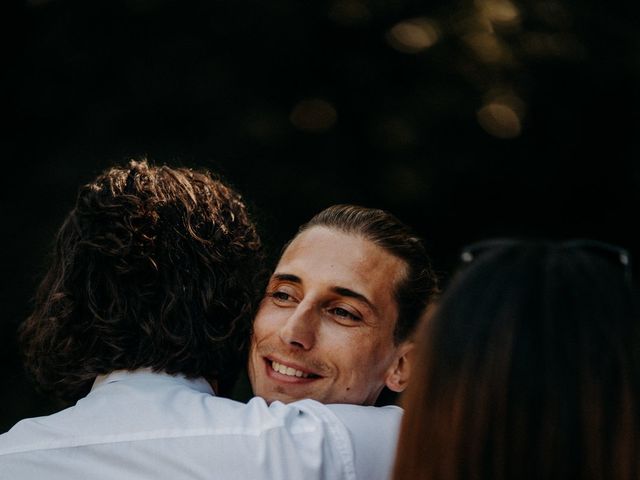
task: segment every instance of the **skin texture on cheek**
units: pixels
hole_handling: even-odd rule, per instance
[[[384,387],[386,374],[393,358],[393,350],[387,345],[378,344],[370,346],[371,355],[361,359],[350,373],[350,377],[344,392],[345,398],[352,398],[357,392],[360,398],[357,403],[365,405],[373,405]],[[364,377],[363,372],[368,372],[368,380]]]

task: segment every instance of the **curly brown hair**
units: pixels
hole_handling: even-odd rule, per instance
[[[204,376],[217,379],[222,390],[229,386],[244,363],[252,316],[260,291],[263,259],[260,239],[240,195],[207,172],[183,168],[155,167],[143,160],[130,162],[127,168],[109,168],[94,181],[81,188],[75,205],[58,232],[51,265],[37,291],[34,310],[20,328],[20,336],[27,368],[44,391],[51,392],[64,401],[72,401],[86,394],[96,376],[115,370],[147,367],[172,374],[180,373],[189,377]]]

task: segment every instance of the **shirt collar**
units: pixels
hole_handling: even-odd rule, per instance
[[[137,381],[142,380],[149,382],[171,384],[178,383],[205,394],[216,395],[211,386],[203,377],[192,378],[188,378],[182,374],[170,374],[163,372],[155,372],[148,368],[142,368],[134,370],[117,370],[104,375],[97,376],[93,384],[91,391],[92,392],[104,385],[111,383],[133,380]]]

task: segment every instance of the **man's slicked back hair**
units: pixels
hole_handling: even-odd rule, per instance
[[[404,261],[406,265],[406,274],[395,287],[394,295],[398,308],[398,317],[394,333],[394,339],[396,343],[404,341],[411,335],[430,302],[436,298],[439,292],[438,281],[422,241],[412,230],[393,215],[383,210],[351,205],[334,205],[320,212],[308,222],[300,227],[298,234],[313,227],[324,227],[359,236],[373,243],[392,255]]]

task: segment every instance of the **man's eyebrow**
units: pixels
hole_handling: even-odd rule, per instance
[[[367,305],[374,313],[378,313],[376,306],[364,295],[344,287],[340,287],[336,286],[331,289],[333,292],[338,294],[342,296],[354,298],[361,301]]]
[[[272,280],[287,281],[295,283],[301,284],[303,283],[301,278],[297,276],[292,274],[280,273],[274,273],[272,276]]]

